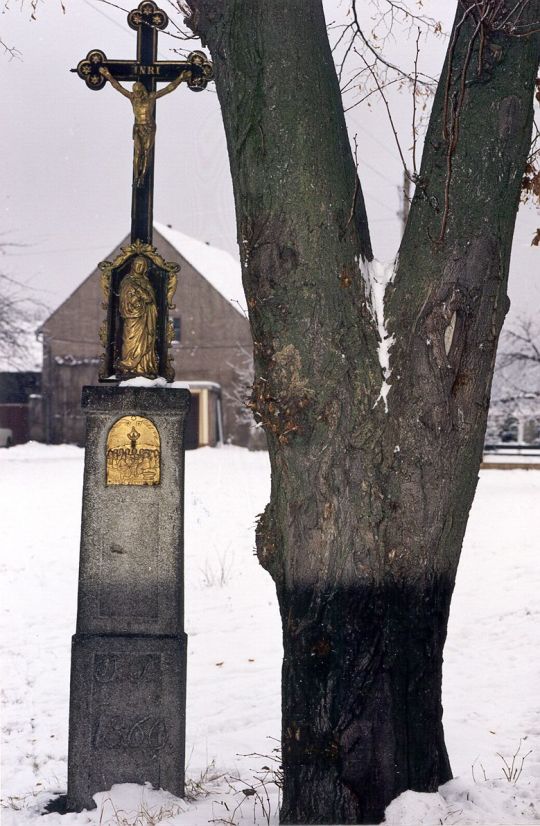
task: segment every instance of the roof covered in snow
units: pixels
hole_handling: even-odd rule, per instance
[[[209,283],[243,315],[247,315],[247,310],[241,275],[241,267],[239,262],[227,252],[195,239],[179,231],[154,221],[154,227]]]

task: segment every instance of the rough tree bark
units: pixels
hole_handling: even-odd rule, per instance
[[[284,773],[282,823],[373,823],[382,819],[385,806],[403,790],[432,791],[452,776],[442,728],[441,671],[449,608],[465,526],[477,482],[497,340],[507,307],[506,282],[521,180],[531,136],[534,85],[540,54],[539,34],[518,38],[477,24],[478,3],[460,2],[429,126],[420,175],[392,283],[385,297],[386,326],[393,339],[388,413],[380,393],[383,378],[378,356],[378,336],[361,271],[372,257],[366,213],[349,142],[320,0],[189,0],[191,26],[211,49],[226,132],[235,194],[240,251],[254,343],[255,367],[253,405],[267,432],[272,471],[271,499],[256,531],[259,560],[275,580],[283,624],[282,742]],[[529,19],[540,20],[540,3],[527,3]]]

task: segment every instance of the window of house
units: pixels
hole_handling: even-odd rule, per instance
[[[181,342],[181,320],[178,316],[172,319],[173,325],[173,342]]]

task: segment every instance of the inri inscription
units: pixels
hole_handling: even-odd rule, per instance
[[[155,425],[147,418],[134,416],[124,416],[113,425],[108,433],[106,451],[106,485],[156,485],[160,483],[160,468],[161,454],[159,433]]]

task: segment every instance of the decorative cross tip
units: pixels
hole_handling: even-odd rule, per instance
[[[188,61],[192,67],[190,78],[188,80],[188,87],[193,91],[203,91],[207,86],[208,82],[214,79],[214,72],[212,63],[208,59],[204,52],[198,51],[193,51],[188,57]]]
[[[100,73],[100,69],[107,60],[105,53],[100,50],[92,50],[87,55],[85,59],[79,62],[76,69],[78,76],[85,81],[86,85],[91,89],[95,90],[99,90],[103,88],[107,82],[105,77]]]
[[[144,0],[139,5],[137,9],[133,10],[129,13],[127,18],[129,27],[136,30],[142,25],[161,30],[165,29],[168,24],[168,17],[165,12],[158,8],[156,4],[153,0]]]

